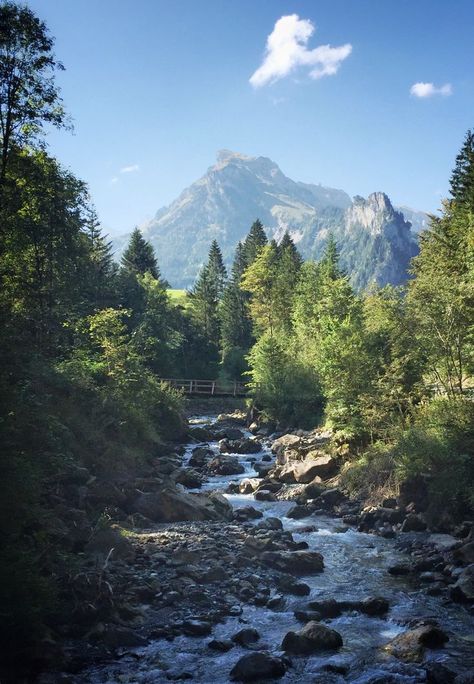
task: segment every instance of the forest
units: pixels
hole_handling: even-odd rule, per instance
[[[186,434],[185,397],[160,380],[164,377],[243,380],[249,384],[248,411],[272,429],[328,427],[333,430],[335,448],[344,461],[341,479],[348,491],[375,503],[395,493],[406,478],[423,477],[428,482],[430,505],[427,515],[450,524],[474,515],[474,132],[468,131],[453,164],[449,195],[420,238],[420,252],[413,260],[407,286],[354,291],[338,262],[338,246],[330,234],[319,262],[303,261],[289,233],[278,243],[269,241],[258,216],[237,251],[229,274],[215,240],[193,288],[177,301],[160,272],[160,257],[137,228],[118,264],[103,232],[85,182],[59,164],[45,142],[49,127],[68,129],[71,125],[54,78],[63,67],[54,55],[54,41],[44,23],[28,7],[5,1],[0,6],[0,120],[1,132],[0,201],[0,404],[1,459],[0,464],[0,590],[2,651],[26,656],[65,605],[58,577],[74,570],[76,548],[59,523],[67,515],[55,498],[57,483],[67,479],[76,487],[81,484],[81,469],[105,477],[115,469],[134,469]],[[89,513],[92,525],[105,524],[113,514],[101,501]]]

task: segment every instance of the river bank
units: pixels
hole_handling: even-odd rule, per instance
[[[191,421],[191,441],[183,448],[181,468],[189,492],[212,493],[221,519],[150,523],[144,515],[121,536],[120,557],[110,558],[102,567],[102,587],[112,586],[115,609],[98,620],[79,644],[72,633],[65,638],[63,671],[41,677],[44,684],[60,681],[75,684],[107,682],[141,683],[192,680],[197,682],[260,681],[267,676],[286,682],[355,682],[369,684],[388,682],[467,682],[474,664],[472,656],[474,621],[468,604],[460,605],[454,588],[465,569],[461,550],[470,544],[464,539],[423,530],[398,532],[410,516],[418,515],[412,509],[397,518],[398,502],[388,502],[380,514],[346,498],[334,485],[334,466],[326,460],[316,464],[331,480],[313,474],[310,482],[292,482],[291,469],[303,480],[301,461],[287,458],[297,445],[309,441],[303,432],[277,441],[266,435],[251,435],[238,416],[221,418],[202,416]],[[321,444],[327,436],[320,434],[313,436]]]

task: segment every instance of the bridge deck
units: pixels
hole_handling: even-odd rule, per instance
[[[227,383],[216,380],[177,379],[173,378],[164,378],[163,381],[176,388],[181,390],[184,394],[193,395],[220,396],[247,396],[249,389],[245,382],[237,381]]]

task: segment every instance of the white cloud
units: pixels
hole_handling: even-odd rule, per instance
[[[111,178],[109,182],[110,185],[115,185],[119,180],[119,178],[115,176]]]
[[[302,19],[296,14],[281,17],[275,24],[273,31],[267,38],[266,51],[264,59],[261,65],[253,74],[250,79],[250,83],[254,88],[258,88],[281,79],[302,66],[312,67],[309,73],[311,78],[316,79],[326,76],[336,74],[343,60],[349,56],[353,48],[349,43],[338,47],[322,45],[310,50],[307,48],[307,44],[315,29],[313,23],[306,19]]]
[[[120,169],[120,173],[131,173],[139,171],[139,165],[137,164],[132,164],[134,165],[125,166]]]
[[[410,89],[410,94],[416,97],[421,98],[427,98],[435,96],[435,95],[448,96],[452,95],[453,90],[451,84],[447,83],[438,87],[431,83],[419,82],[412,85]]]

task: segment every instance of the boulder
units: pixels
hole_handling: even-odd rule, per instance
[[[259,489],[261,490],[256,491],[254,495],[255,500],[259,501],[263,501],[272,502],[277,500],[277,497],[273,493],[269,491],[264,489]]]
[[[232,636],[232,640],[233,642],[245,647],[253,646],[260,638],[260,635],[256,629],[252,628],[244,628]]]
[[[309,506],[305,505],[295,505],[286,513],[286,517],[296,519],[301,519],[309,516],[313,513],[313,508]]]
[[[113,559],[121,558],[119,559],[129,560],[134,558],[135,554],[134,548],[130,541],[118,525],[111,525],[100,528],[96,531],[91,539],[85,546],[85,552],[97,559],[104,559],[110,555]]]
[[[294,434],[285,434],[274,441],[272,445],[272,451],[278,456],[276,457],[281,457],[284,451],[288,449],[294,449],[298,447],[301,443],[301,437]]]
[[[245,468],[236,457],[226,456],[215,456],[207,465],[207,470],[214,475],[230,475],[245,473]]]
[[[461,564],[474,564],[474,541],[471,541],[457,549],[453,551],[453,556],[456,561]]]
[[[337,488],[331,488],[333,489],[328,489],[321,493],[319,499],[323,508],[330,508],[342,502],[347,497]]]
[[[471,564],[464,569],[459,576],[456,583],[451,588],[451,598],[456,601],[462,603],[474,603],[474,564]]]
[[[186,620],[183,624],[183,631],[186,635],[191,636],[206,636],[210,634],[212,630],[212,625],[210,622],[202,620],[194,620]]]
[[[302,629],[297,632],[289,631],[284,638],[281,647],[282,650],[292,655],[308,655],[327,650],[336,650],[343,646],[342,636],[337,632],[315,621],[311,621],[305,625]]]
[[[187,488],[200,488],[202,485],[202,478],[200,474],[195,470],[191,468],[182,468],[177,471],[174,479],[177,483],[182,485]]]
[[[318,454],[321,452],[312,452],[303,460],[291,461],[286,463],[281,470],[279,474],[279,480],[286,483],[310,484],[316,478],[321,478],[319,481],[326,479],[334,475],[337,470],[337,465],[335,460],[329,455],[320,455],[317,457],[309,457],[313,454]]]
[[[227,652],[234,647],[234,643],[229,640],[220,640],[214,639],[209,641],[207,645],[210,649],[220,652]]]
[[[206,465],[207,461],[214,457],[214,452],[207,447],[196,447],[193,451],[188,463],[189,467],[203,467]]]
[[[239,485],[239,492],[243,494],[250,494],[254,492],[260,484],[260,480],[256,478],[246,478],[241,481]]]
[[[276,517],[268,517],[257,523],[256,527],[260,529],[273,530],[283,530],[283,525],[280,519]]]
[[[242,438],[244,439],[232,440],[224,439],[219,442],[219,449],[221,453],[242,454],[251,454],[261,452],[261,446],[259,442],[253,439],[247,438]]]
[[[286,669],[286,664],[282,659],[263,652],[256,652],[244,656],[235,664],[230,673],[230,678],[232,681],[245,682],[255,682],[267,679],[278,678],[284,676]]]
[[[261,558],[264,563],[271,568],[292,574],[303,575],[309,575],[322,572],[324,568],[324,563],[323,556],[318,552],[306,550],[299,550],[297,551],[268,551],[263,553]]]
[[[170,522],[230,519],[232,515],[232,508],[225,497],[219,494],[192,494],[179,491],[175,489],[167,488],[157,492],[147,493],[140,492],[132,505],[132,513],[138,512],[154,522]]]
[[[296,581],[292,576],[285,575],[278,580],[278,586],[279,590],[285,593],[297,596],[307,596],[310,594],[311,590],[308,584],[301,582]]]
[[[197,441],[202,442],[212,441],[214,438],[212,431],[204,427],[197,426],[189,429],[188,433],[191,437]]]
[[[234,510],[234,519],[241,521],[245,521],[248,520],[262,518],[264,514],[260,511],[259,511],[252,506],[247,506],[239,508]]]
[[[370,597],[363,600],[359,605],[361,612],[372,617],[376,617],[384,615],[388,612],[389,608],[389,602],[385,598],[379,597]]]
[[[397,636],[388,644],[383,649],[401,660],[418,662],[422,661],[425,648],[433,649],[442,647],[449,639],[445,632],[435,625],[431,624],[426,624],[407,631]]]
[[[411,513],[405,519],[400,529],[401,532],[418,532],[425,531],[427,528],[426,522],[417,514]]]

